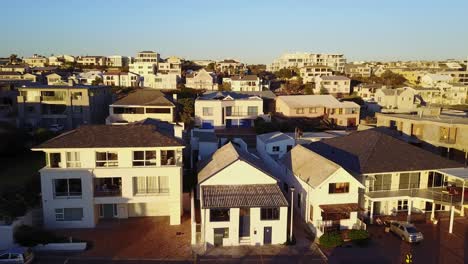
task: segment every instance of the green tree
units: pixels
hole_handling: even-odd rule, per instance
[[[312,95],[313,93],[313,84],[311,83],[306,83],[304,86],[304,94],[308,95]]]
[[[389,70],[386,70],[381,76],[382,82],[380,83],[390,86],[398,86],[403,84],[408,80],[401,75],[393,72]]]
[[[278,78],[285,79],[289,79],[293,77],[293,72],[292,70],[287,68],[283,68],[283,69],[278,70],[280,71],[275,72],[275,74]]]
[[[215,63],[213,62],[211,63],[210,63],[206,66],[206,70],[210,72],[216,71],[215,70]]]
[[[17,54],[11,54],[9,57],[9,63],[12,64],[16,63],[18,59],[18,58]]]
[[[95,80],[93,80],[91,84],[94,85],[98,85],[102,83],[102,79],[98,77],[96,77]]]
[[[182,98],[177,101],[182,109],[179,114],[180,121],[182,121],[186,126],[190,126],[193,125],[194,107],[194,99],[192,98]]]
[[[218,89],[220,91],[231,91],[231,83],[225,82],[221,84]]]
[[[320,94],[323,95],[329,94],[328,90],[322,86],[321,86],[320,90]]]

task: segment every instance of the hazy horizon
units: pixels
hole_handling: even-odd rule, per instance
[[[152,50],[160,53],[162,57],[177,56],[188,59],[218,59],[231,58],[252,64],[268,64],[281,55],[288,52],[343,53],[349,61],[371,61],[467,59],[468,55],[468,28],[465,23],[468,12],[468,2],[460,1],[441,2],[437,1],[416,1],[406,2],[401,0],[382,3],[373,1],[359,1],[351,3],[344,1],[244,1],[228,2],[210,1],[180,1],[174,2],[141,0],[137,1],[127,1],[111,0],[107,1],[71,0],[66,2],[55,0],[37,2],[29,0],[18,2],[11,1],[3,3],[4,16],[0,19],[6,26],[3,33],[6,37],[0,47],[0,57],[6,57],[13,53],[25,58],[35,53],[47,56],[54,54],[89,55],[115,55],[134,56],[140,50]]]

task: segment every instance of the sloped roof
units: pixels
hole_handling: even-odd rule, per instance
[[[321,183],[342,167],[339,165],[308,149],[300,145],[298,145],[283,156],[280,161],[283,164],[298,177],[309,185],[314,188],[318,187]]]
[[[133,92],[129,93],[128,95],[120,99],[113,103],[113,105],[131,105],[152,106],[176,106],[168,99],[167,99],[163,93],[157,90],[149,89],[138,89]]]
[[[288,206],[288,202],[279,188],[277,184],[251,184],[247,185],[213,185],[201,186],[202,197],[203,199],[202,204],[202,208],[228,208],[251,207],[284,207]]]
[[[323,80],[341,80],[345,81],[346,80],[351,80],[348,77],[344,76],[321,76],[319,77]]]
[[[360,107],[359,105],[353,102],[341,102],[331,95],[289,95],[287,96],[278,96],[276,100],[281,100],[285,103],[290,107],[294,108],[295,107],[309,107],[322,106],[330,108],[337,108],[349,106],[350,107]]]
[[[183,142],[173,137],[164,134],[155,130],[155,127],[151,125],[140,125],[121,125],[117,126],[109,125],[84,125],[72,131],[64,133],[41,144],[34,149],[70,148],[112,148],[135,147],[154,147],[177,146],[183,146]]]
[[[249,99],[261,96],[256,94],[250,94],[245,92],[241,92],[221,91],[208,91],[210,92],[206,92],[202,95],[200,96],[195,100],[222,100],[229,96],[230,97],[235,100]],[[260,100],[262,98],[258,99],[256,100]]]
[[[201,183],[230,165],[239,160],[241,160],[253,166],[271,176],[267,167],[261,159],[256,157],[249,153],[237,147],[231,142],[230,142],[225,145],[217,150],[211,157],[204,160],[199,163],[198,179],[198,183]]]
[[[327,139],[306,145],[307,148],[340,165],[347,170],[353,172],[361,174],[406,171],[429,170],[436,169],[461,167],[462,165],[454,161],[449,160],[385,134],[373,129],[371,129],[352,133],[346,136]]]
[[[284,133],[280,132],[271,132],[269,133],[261,134],[257,136],[259,139],[265,143],[277,142],[279,141],[291,139],[293,140],[294,138]]]

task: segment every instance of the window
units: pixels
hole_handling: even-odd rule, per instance
[[[213,108],[211,107],[204,107],[202,108],[203,114],[203,116],[213,116]]]
[[[317,109],[314,107],[310,107],[309,109],[309,113],[317,113]]]
[[[280,147],[278,146],[273,146],[272,149],[273,152],[279,152],[280,151]]]
[[[280,212],[279,208],[261,208],[261,220],[279,220]]]
[[[304,108],[297,108],[296,110],[296,114],[304,114]]]
[[[161,150],[161,164],[162,166],[167,165],[175,165],[175,151],[173,150]]]
[[[57,208],[56,210],[55,208],[55,213],[56,221],[81,221],[83,218],[83,208]]]
[[[343,109],[341,108],[338,109],[338,114],[341,115],[343,114]]]
[[[228,209],[210,209],[210,222],[225,222],[230,221],[230,210]]]
[[[345,183],[330,183],[329,186],[329,194],[342,193],[349,193],[349,183],[347,182],[343,182]]]
[[[390,190],[391,186],[391,181],[392,175],[390,174],[380,174],[374,176],[373,185],[372,183],[369,189],[371,191],[375,191]]]
[[[158,194],[163,193],[169,193],[169,180],[168,176],[140,176],[138,177],[133,177],[134,193],[136,195]]]
[[[83,194],[82,193],[81,179],[77,178],[71,178],[67,179],[54,179],[53,183],[54,185],[54,197],[79,197]]]
[[[79,152],[66,152],[66,160],[67,168],[79,168],[81,167],[80,158]]]
[[[400,211],[407,211],[408,209],[408,200],[398,200],[397,210]]]
[[[250,116],[254,116],[258,115],[258,107],[256,106],[248,106],[248,115]]]
[[[117,167],[118,165],[118,153],[114,152],[96,152],[96,167]]]
[[[47,160],[46,161],[47,166],[51,168],[58,168],[60,167],[61,159],[61,153],[48,153],[46,156]]]
[[[400,173],[399,189],[406,189],[415,188],[419,188],[420,174],[421,173]]]
[[[169,108],[146,108],[146,113],[150,113],[163,114],[167,114],[171,113],[171,109]]]
[[[456,136],[457,128],[453,127],[440,127],[439,132],[440,130],[440,142],[449,143],[455,143],[456,141]]]
[[[156,166],[156,152],[155,150],[153,151],[133,151],[133,166]]]

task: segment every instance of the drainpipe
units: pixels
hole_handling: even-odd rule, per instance
[[[293,219],[294,203],[294,194],[295,188],[293,187],[290,188],[291,192],[291,211],[290,228],[290,242],[292,242],[293,234]]]
[[[460,216],[464,216],[464,199],[465,185],[466,181],[464,180],[463,179],[463,184],[462,188],[461,199],[460,206],[461,204],[461,211]]]

